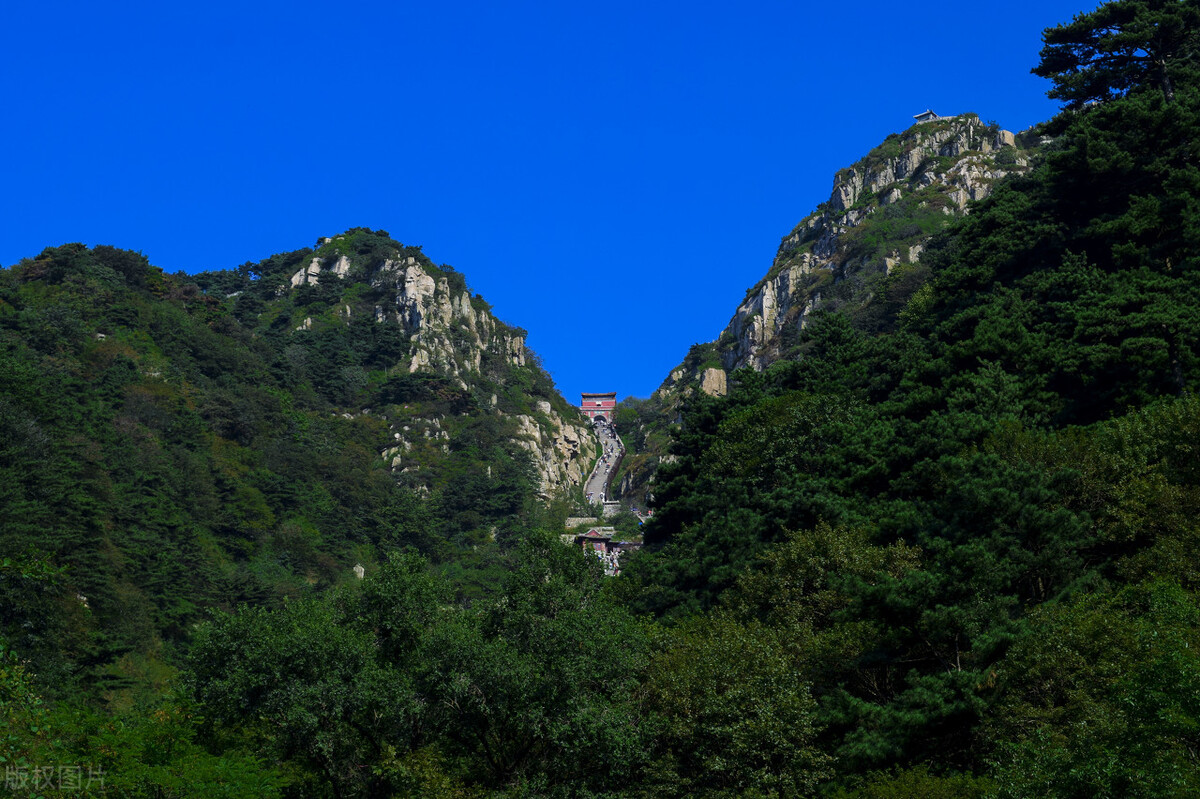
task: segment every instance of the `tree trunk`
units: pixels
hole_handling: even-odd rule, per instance
[[[1160,57],[1157,61],[1159,76],[1160,87],[1162,90],[1167,103],[1173,102],[1174,98],[1173,86],[1167,71],[1166,60]]]

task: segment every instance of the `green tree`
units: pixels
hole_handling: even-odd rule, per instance
[[[923,799],[991,799],[994,795],[995,787],[989,780],[965,774],[938,775],[930,772],[929,767],[923,764],[912,768],[891,772],[877,772],[870,774],[862,784],[853,789],[844,789],[831,794],[832,799],[912,799],[917,796]]]
[[[726,613],[696,619],[669,634],[667,646],[652,661],[642,693],[657,716],[659,731],[654,740],[655,758],[648,773],[653,796],[811,796],[830,771],[830,759],[817,747],[817,715],[809,684],[802,679],[790,656],[787,638],[762,625],[741,623]]]
[[[515,549],[515,567],[507,576],[500,597],[448,617],[433,630],[427,652],[429,696],[448,710],[445,732],[453,750],[461,754],[477,780],[490,786],[571,796],[616,791],[630,782],[643,759],[646,746],[642,721],[634,696],[648,656],[648,643],[639,622],[602,592],[604,578],[595,560],[560,542],[556,536],[533,533]]]
[[[1091,13],[1075,15],[1073,22],[1047,29],[1043,35],[1044,46],[1040,54],[1041,61],[1031,72],[1054,81],[1055,86],[1047,96],[1066,101],[1069,107],[1078,107],[1090,101],[1102,101],[1147,85],[1158,86],[1167,102],[1174,100],[1175,90],[1172,74],[1194,55],[1200,40],[1200,4],[1193,0],[1119,0],[1105,3]]]
[[[338,796],[377,794],[387,789],[389,774],[361,767],[365,763],[380,765],[388,758],[389,746],[407,751],[425,716],[409,675],[377,657],[376,633],[347,623],[343,609],[331,600],[289,602],[276,612],[247,608],[233,616],[219,617],[199,631],[190,659],[192,687],[204,713],[217,724],[277,758],[289,760],[307,770],[314,785],[330,785]]]
[[[993,671],[997,694],[983,729],[983,738],[996,746],[996,777],[1002,797],[1102,798],[1195,796],[1200,789],[1200,625],[1194,598],[1169,581],[1161,580],[1108,595],[1092,594],[1069,604],[1047,605],[1031,614],[1029,630]]]

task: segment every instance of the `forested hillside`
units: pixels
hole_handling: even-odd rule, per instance
[[[539,426],[573,439],[577,475],[585,466],[586,429],[523,347],[523,333],[493,320],[483,299],[470,296],[461,273],[434,265],[416,248],[404,247],[381,233],[361,229],[230,271],[167,275],[136,252],[78,245],[51,248],[0,273],[0,549],[5,557],[0,586],[0,627],[6,640],[57,693],[81,687],[100,697],[119,691],[187,638],[206,608],[276,604],[281,598],[305,596],[349,579],[356,562],[372,568],[396,548],[412,547],[449,569],[468,595],[494,579],[503,544],[545,512],[536,494],[569,496],[572,483],[548,484]],[[471,300],[432,321],[447,298]],[[441,336],[459,340],[439,348]]]
[[[462,278],[367,230],[255,265],[190,278],[161,274],[135,253],[71,246],[50,250],[5,272],[0,280],[1,617],[0,754],[25,793],[35,769],[77,765],[118,796],[1005,797],[1187,797],[1200,793],[1200,147],[1200,2],[1118,0],[1048,32],[1037,68],[1066,107],[1036,131],[1039,153],[925,243],[918,264],[883,274],[870,298],[812,312],[768,368],[731,372],[723,397],[693,391],[682,404],[642,549],[618,577],[605,579],[599,560],[560,543],[561,521],[535,499],[548,471],[522,454],[520,416],[547,430],[568,413],[542,373],[503,344],[479,349],[481,302],[466,301],[477,320],[443,345],[391,337],[383,295],[399,296],[393,268],[410,257],[447,284]],[[42,795],[100,794],[53,783]]]
[[[645,537],[652,546],[636,566],[633,605],[668,617],[725,619],[786,646],[814,701],[819,740],[849,788],[871,773],[862,795],[948,795],[1061,796],[1181,796],[1197,790],[1197,589],[1200,402],[1194,394],[1200,374],[1200,171],[1197,166],[1196,4],[1114,3],[1048,35],[1040,67],[1069,107],[1038,132],[1052,138],[1029,173],[1011,177],[926,248],[920,261],[929,276],[903,305],[869,314],[817,313],[798,335],[798,355],[761,372],[738,371],[726,397],[691,396],[655,491],[660,507]]]
[[[795,358],[800,350],[800,332],[821,312],[836,312],[847,317],[856,328],[872,333],[893,329],[897,312],[929,277],[929,267],[921,260],[932,236],[945,230],[1010,176],[1025,174],[1042,156],[1045,137],[1035,130],[1016,135],[969,113],[921,121],[899,134],[892,134],[860,160],[835,174],[831,198],[800,222],[782,241],[768,272],[751,287],[716,340],[694,346],[649,400],[625,399],[617,419],[619,428],[636,444],[637,452],[623,465],[620,486],[622,496],[637,504],[652,496],[657,466],[666,454],[670,425],[676,422],[682,404],[695,392],[721,396],[728,390],[728,373],[741,368],[763,369],[780,360]]]

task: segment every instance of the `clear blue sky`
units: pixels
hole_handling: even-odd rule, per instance
[[[833,175],[928,107],[944,115],[969,111],[1017,131],[1054,114],[1044,81],[1032,76],[1042,30],[1095,7],[1091,2],[930,3],[860,2],[406,2],[73,3],[15,1],[0,9],[3,192],[0,201],[0,264],[8,266],[49,246],[74,241],[140,250],[167,272],[228,268],[302,246],[357,225],[381,229],[462,271],[503,320],[530,330],[530,342],[570,401],[582,390],[648,396],[694,343],[716,338],[745,292],[767,271],[780,238],[829,194]]]

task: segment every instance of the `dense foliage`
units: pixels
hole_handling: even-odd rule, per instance
[[[563,405],[541,368],[486,361],[470,383],[440,371],[408,372],[408,334],[393,320],[376,321],[370,309],[387,299],[361,273],[287,290],[290,277],[314,257],[352,253],[356,270],[406,256],[464,286],[461,276],[380,234],[358,228],[325,244],[228,271],[189,276],[164,274],[136,252],[74,244],[53,248],[0,273],[0,549],[16,565],[0,570],[0,632],[46,682],[65,694],[83,685],[98,696],[120,691],[146,659],[157,660],[188,639],[204,608],[277,603],[281,598],[306,596],[347,579],[356,561],[371,566],[396,547],[412,547],[454,570],[460,591],[472,594],[498,578],[497,545],[544,513],[532,499],[536,482],[526,451],[513,443],[517,427],[511,416],[541,398]],[[380,452],[393,443],[392,431],[431,421],[439,436],[404,454],[411,473],[394,474]]]
[[[1200,401],[1193,392],[1200,376],[1200,182],[1194,134],[1200,127],[1200,92],[1183,54],[1167,64],[1175,89],[1168,94],[1156,70],[1124,71],[1106,102],[1063,114],[1045,128],[1057,136],[1032,172],[1007,182],[928,248],[921,261],[931,277],[880,331],[844,314],[826,314],[800,333],[801,358],[760,373],[738,373],[728,398],[693,397],[676,435],[674,463],[659,471],[659,510],[645,537],[657,548],[635,565],[634,606],[670,617],[737,617],[778,631],[797,647],[792,663],[815,695],[822,747],[838,764],[846,795],[888,795],[882,785],[941,779],[976,779],[974,792],[1007,796],[1183,796],[1200,786],[1193,644],[1200,485],[1194,441],[1200,430]],[[904,565],[864,574],[819,551],[831,532],[859,537],[842,551],[905,547]],[[1142,14],[1142,3],[1114,3],[1072,25],[1109,25],[1116,15]],[[1193,4],[1163,3],[1154,14],[1194,15]],[[809,592],[826,604],[818,611],[788,607]],[[748,585],[758,586],[760,601],[746,602]],[[1067,34],[1048,31],[1050,45]],[[821,658],[832,640],[836,657]]]
[[[867,314],[823,313],[796,335],[795,358],[734,376],[727,397],[691,396],[654,486],[658,505],[642,551],[616,580],[553,534],[492,406],[528,408],[541,373],[485,375],[482,392],[433,375],[390,374],[399,344],[384,327],[353,322],[373,298],[351,296],[349,321],[333,322],[348,295],[318,285],[277,293],[312,250],[190,280],[160,274],[136,254],[71,246],[50,250],[0,277],[0,545],[0,713],[0,758],[24,775],[46,763],[103,768],[109,790],[129,796],[470,796],[1185,797],[1200,793],[1200,284],[1200,83],[1189,59],[1195,2],[1118,1],[1047,34],[1041,70],[1073,106],[1045,126],[1044,156],[933,241],[903,285]],[[425,499],[377,457],[383,418],[406,408],[445,417],[452,445],[431,452]],[[1159,50],[1171,85],[1142,61],[1102,62],[1111,40],[1154,29],[1184,44]],[[380,234],[357,230],[328,246],[374,259],[402,254]],[[617,422],[631,449],[641,448],[655,400],[624,405]],[[368,563],[365,580],[345,579],[350,557]],[[493,580],[470,577],[472,561],[495,564]],[[1105,102],[1083,106],[1082,81]]]

